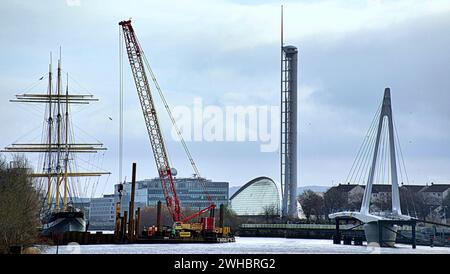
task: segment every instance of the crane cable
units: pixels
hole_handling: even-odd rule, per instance
[[[122,181],[123,163],[123,46],[122,33],[122,29],[119,25],[119,81],[119,149],[119,176],[118,181],[119,185]]]

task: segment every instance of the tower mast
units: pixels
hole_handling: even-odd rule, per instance
[[[67,74],[66,93],[65,100],[66,98],[65,111],[65,149],[64,170],[64,196],[63,205],[65,209],[67,206],[68,182],[68,162],[69,158],[68,141],[68,134],[69,126],[68,115],[69,117],[68,111],[69,107],[68,100],[68,72]]]
[[[49,98],[48,102],[49,106],[48,128],[48,162],[47,171],[48,175],[47,179],[48,179],[47,197],[48,209],[51,209],[51,204],[52,182],[51,171],[52,145],[52,53],[50,53],[49,75],[48,97]]]
[[[9,101],[11,102],[34,103],[48,104],[48,115],[44,114],[48,128],[43,129],[48,135],[42,143],[14,143],[4,148],[1,152],[24,153],[42,153],[45,155],[41,172],[34,172],[29,175],[32,178],[43,178],[47,180],[46,209],[52,210],[52,200],[55,199],[55,210],[66,209],[69,192],[68,177],[86,177],[107,175],[111,172],[82,172],[70,171],[69,157],[71,153],[96,153],[107,149],[100,143],[69,143],[69,104],[87,104],[98,100],[90,94],[68,94],[68,81],[65,95],[63,94],[62,85],[62,63],[61,52],[58,62],[57,78],[56,85],[57,91],[53,94],[52,53],[50,53],[50,60],[48,76],[48,91],[44,93],[40,93],[34,94],[30,93],[18,94],[15,99]],[[60,188],[64,181],[64,193],[62,197]],[[57,116],[56,124],[54,125],[53,116]]]
[[[280,120],[281,124],[280,131],[281,150],[280,155],[282,203],[282,217],[297,218],[297,201],[296,197],[297,181],[297,81],[298,51],[296,47],[289,45],[284,47],[283,34],[283,5],[281,11],[281,104],[281,115]]]
[[[284,146],[282,145],[286,143],[286,135],[283,131],[283,127],[286,120],[286,111],[284,110],[285,106],[285,100],[283,97],[283,86],[284,82],[283,75],[283,64],[284,54],[283,50],[284,42],[284,26],[283,9],[283,5],[281,5],[281,35],[280,44],[281,42],[280,49],[280,80],[281,94],[280,99],[281,115],[280,119],[281,127],[280,135],[281,149],[280,157],[281,173],[280,171],[281,176],[280,180],[281,184],[282,204],[282,215],[283,217],[287,216],[288,200],[287,196],[288,190],[288,185],[286,181],[286,166]]]
[[[61,147],[61,107],[60,103],[61,93],[61,47],[60,50],[60,57],[58,61],[57,80],[57,155],[56,172],[57,176],[56,181],[56,209],[59,210],[60,208],[60,199],[61,167],[60,163]]]

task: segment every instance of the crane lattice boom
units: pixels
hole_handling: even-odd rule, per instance
[[[163,137],[158,120],[157,115],[144,65],[147,61],[138,41],[132,26],[131,25],[131,20],[126,21],[121,21],[119,24],[122,28],[128,57],[138,94],[151,144],[162,187],[167,206],[169,211],[172,216],[174,222],[186,222],[206,212],[215,208],[215,204],[211,202],[211,198],[205,188],[205,195],[211,203],[209,206],[189,216],[182,218],[180,207],[180,202],[176,190]],[[197,175],[199,175],[198,170],[183,140],[182,143],[190,161]],[[150,67],[147,62],[147,67],[161,97],[162,93]],[[175,122],[171,114],[164,97],[162,97],[165,106],[173,123]],[[174,125],[182,140],[181,134],[175,124]]]
[[[176,222],[181,220],[180,203],[176,191],[165,145],[158,120],[156,111],[147,77],[145,71],[141,49],[132,26],[131,25],[131,20],[119,22],[119,24],[122,28],[127,52],[138,95],[141,105],[155,160],[167,206],[172,218]]]

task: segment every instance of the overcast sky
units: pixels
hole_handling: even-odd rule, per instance
[[[98,194],[111,193],[118,180],[118,82],[118,21],[131,18],[137,34],[170,105],[192,106],[194,98],[201,98],[204,105],[233,106],[279,106],[279,42],[280,3],[285,5],[285,43],[299,47],[299,137],[298,185],[331,185],[345,180],[367,129],[381,101],[384,88],[391,87],[394,115],[410,183],[450,183],[450,76],[450,1],[419,1],[409,0],[387,1],[205,1],[141,1],[51,0],[45,1],[1,1],[0,36],[0,146],[4,147],[16,141],[39,141],[44,108],[9,103],[14,95],[23,91],[47,72],[50,51],[56,53],[61,44],[63,53],[63,68],[80,84],[71,86],[74,92],[82,93],[88,91],[101,101],[74,111],[73,121],[84,131],[79,134],[81,140],[101,140],[108,148],[102,166],[113,173],[108,180],[102,179]],[[260,152],[260,142],[196,142],[187,142],[202,175],[213,180],[230,182],[231,186],[241,185],[258,176],[268,176],[279,182],[279,152]],[[143,118],[128,63],[124,65],[125,103],[124,175],[130,178],[131,162],[137,161],[139,179],[157,176]],[[180,176],[190,176],[192,172],[180,144],[170,138],[169,121],[158,99],[158,109],[172,164],[177,168]],[[44,91],[47,83],[40,83],[32,92]]]

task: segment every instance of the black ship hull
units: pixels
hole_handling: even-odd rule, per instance
[[[84,212],[73,212],[64,211],[60,212],[56,212],[52,213],[45,218],[44,217],[41,235],[46,236],[50,236],[59,234],[63,234],[66,232],[76,231],[77,232],[85,232],[86,228],[86,222],[84,218]]]

